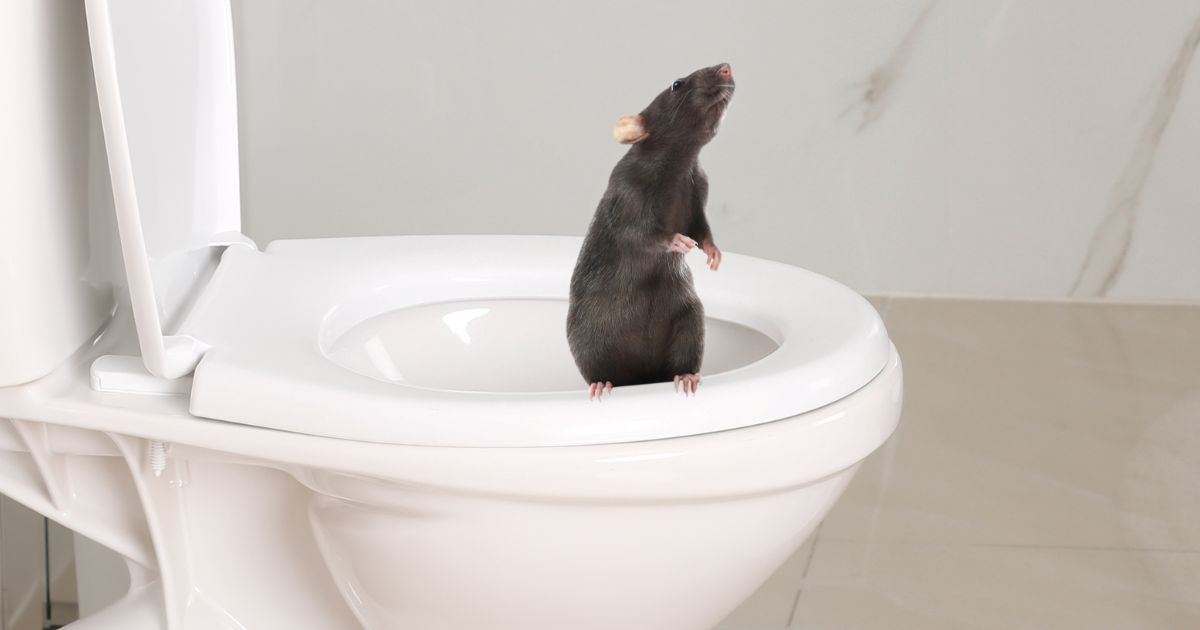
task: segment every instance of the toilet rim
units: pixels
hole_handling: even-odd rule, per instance
[[[17,388],[0,388],[0,417],[45,423],[46,447],[56,454],[117,455],[108,438],[124,436],[171,444],[171,459],[232,461],[279,470],[305,480],[317,471],[357,478],[355,483],[401,481],[410,491],[441,490],[550,499],[631,500],[673,498],[703,500],[720,496],[751,495],[810,483],[855,465],[885,442],[897,426],[902,398],[902,367],[894,350],[883,372],[853,395],[800,416],[723,432],[641,442],[538,448],[484,448],[436,447],[374,443],[318,436],[201,418],[188,414],[186,397],[94,393],[88,385],[87,366],[96,356],[111,349],[115,336],[107,331],[95,344],[45,378]],[[310,480],[327,486],[337,480]]]
[[[535,447],[635,442],[716,432],[793,417],[842,399],[865,385],[881,371],[893,350],[877,313],[862,297],[836,282],[799,268],[731,253],[719,273],[706,270],[699,259],[690,260],[702,300],[712,317],[746,324],[779,340],[780,348],[755,363],[706,378],[699,397],[683,400],[668,384],[627,387],[603,403],[590,403],[576,391],[503,393],[426,390],[373,380],[329,361],[319,350],[322,327],[335,307],[386,285],[402,302],[384,300],[375,305],[378,311],[451,300],[520,297],[563,299],[580,240],[576,237],[540,236],[444,235],[299,240],[275,242],[265,252],[230,247],[181,331],[211,346],[195,371],[190,411],[198,416],[315,435],[370,442],[432,446]],[[365,310],[348,322],[371,315]]]

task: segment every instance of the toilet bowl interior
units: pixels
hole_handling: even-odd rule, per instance
[[[587,388],[575,366],[564,334],[568,303],[561,299],[495,299],[445,302],[404,308],[377,315],[358,323],[336,337],[326,336],[322,349],[327,358],[359,374],[394,383],[447,391],[478,392],[553,392],[579,390]],[[711,317],[706,320],[705,351],[701,374],[714,375],[748,365],[770,354],[780,346],[773,339],[749,326]]]

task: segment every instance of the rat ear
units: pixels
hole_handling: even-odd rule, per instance
[[[614,136],[619,143],[624,144],[634,144],[643,140],[649,135],[644,126],[644,118],[640,115],[628,115],[620,118],[615,125],[613,131]]]

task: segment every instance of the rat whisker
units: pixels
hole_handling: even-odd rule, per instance
[[[683,99],[680,99],[678,103],[672,109],[668,121],[668,125],[674,122],[675,118],[683,103]]]
[[[682,98],[684,92],[688,92],[695,88],[689,88],[685,90],[681,91],[680,94],[681,98],[679,98],[675,106],[671,111],[671,115],[668,124],[673,123],[677,114],[686,100],[685,98]]]

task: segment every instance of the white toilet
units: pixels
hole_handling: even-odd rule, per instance
[[[21,175],[0,206],[0,423],[0,491],[118,553],[130,568],[130,588],[120,600],[69,627],[76,629],[238,630],[703,630],[715,626],[797,549],[835,502],[861,462],[893,433],[901,406],[901,363],[877,314],[863,298],[829,279],[786,265],[730,253],[718,274],[691,260],[709,321],[703,384],[693,399],[674,393],[671,383],[619,388],[601,403],[590,402],[568,351],[564,329],[568,281],[580,239],[536,236],[419,236],[279,241],[260,251],[240,230],[235,81],[229,5],[221,0],[86,0],[86,15],[77,3],[18,2],[0,36],[0,65],[21,70],[0,130],[30,151],[4,157]],[[105,224],[116,216],[120,247],[110,247]],[[96,94],[103,117],[102,138],[94,114]]]

